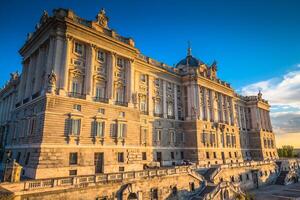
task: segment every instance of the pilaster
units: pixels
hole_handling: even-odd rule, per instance
[[[150,116],[153,116],[154,110],[153,104],[154,106],[153,99],[153,89],[154,79],[153,77],[149,75],[148,86],[148,112]]]
[[[126,80],[126,99],[128,103],[128,107],[133,107],[132,97],[134,89],[134,60],[132,59],[131,58],[128,62],[128,64],[126,72],[127,75]]]
[[[87,64],[85,79],[85,90],[86,98],[90,100],[91,100],[93,93],[93,73],[94,69],[95,57],[96,46],[90,43],[88,52],[89,52],[87,60],[88,61]]]
[[[166,118],[167,118],[167,105],[166,98],[167,100],[166,87],[166,82],[167,81],[163,80],[163,117]]]
[[[68,91],[68,87],[69,71],[70,56],[71,50],[71,44],[73,41],[73,37],[67,35],[64,41],[64,55],[65,59],[64,60],[64,64],[61,70],[62,72],[62,78],[61,82],[60,91],[58,92],[65,94],[63,95],[67,95]]]
[[[178,109],[177,94],[177,86],[178,85],[174,84],[174,110],[175,120],[178,120]]]
[[[109,103],[112,104],[114,100],[113,89],[114,85],[113,87],[114,81],[114,69],[116,61],[116,54],[113,52],[111,52],[110,56],[108,56],[108,74],[107,91],[107,98],[109,99]]]

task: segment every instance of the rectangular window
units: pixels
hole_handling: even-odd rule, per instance
[[[72,152],[74,153],[70,153],[69,156],[69,164],[72,165],[77,165],[78,161],[78,156],[77,152]]]
[[[119,123],[118,126],[118,131],[117,129],[118,133],[117,135],[119,138],[123,138],[126,137],[126,133],[127,125],[122,123]]]
[[[181,158],[182,159],[184,159],[184,152],[182,151],[180,152]]]
[[[170,132],[170,142],[174,144],[176,143],[176,136],[175,132],[171,131],[173,132]]]
[[[16,163],[17,161],[19,163],[21,155],[21,152],[18,152],[16,159]]]
[[[168,103],[168,116],[173,116],[173,104],[172,103]]]
[[[79,83],[77,81],[73,81],[72,83],[71,92],[75,94],[81,93],[79,91]]]
[[[83,55],[84,49],[84,48],[83,44],[81,44],[77,42],[75,42],[75,53],[80,54],[78,55]]]
[[[237,158],[237,152],[234,152],[235,158]]]
[[[118,152],[118,162],[119,162],[123,163],[124,161],[124,153],[122,152]]]
[[[158,200],[158,189],[156,188],[152,188],[151,191],[151,200]]]
[[[229,153],[229,157],[232,158],[232,155],[230,151]]]
[[[216,152],[213,152],[214,158],[217,158]]]
[[[28,165],[30,157],[30,152],[27,152],[25,161],[25,165]]]
[[[81,111],[81,105],[75,104],[73,105],[73,109],[77,111]]]
[[[102,51],[99,50],[97,53],[97,58],[101,63],[105,62],[106,58],[106,53]]]
[[[209,153],[210,152],[206,152],[206,158],[209,159],[210,158]]]
[[[161,130],[157,130],[156,133],[156,140],[157,142],[161,141]]]
[[[98,98],[104,98],[105,94],[105,88],[103,87],[97,86],[95,90],[95,97]]]
[[[34,116],[33,118],[29,119],[28,126],[28,135],[33,135],[35,131],[36,124],[36,120]]]
[[[142,160],[147,160],[147,156],[146,152],[142,152]]]
[[[141,82],[146,82],[146,75],[145,74],[141,74],[140,77]]]
[[[80,135],[81,123],[81,119],[71,119],[71,131],[70,135],[78,136]]]
[[[77,174],[77,170],[69,170],[69,176],[76,176]]]
[[[98,111],[98,113],[103,114],[105,114],[105,109],[101,108],[99,108]]]
[[[95,123],[95,136],[98,137],[104,137],[105,122],[103,121],[98,121],[96,122]]]
[[[160,101],[156,102],[155,103],[155,114],[161,114],[161,105]]]
[[[171,159],[175,159],[174,152],[171,152]]]
[[[121,58],[117,58],[117,66],[121,68],[125,67],[125,59]]]

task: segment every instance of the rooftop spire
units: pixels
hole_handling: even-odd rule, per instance
[[[191,49],[192,51],[190,41],[188,41],[188,45],[187,54],[189,56],[191,56]]]

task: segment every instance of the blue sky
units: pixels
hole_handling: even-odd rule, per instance
[[[94,19],[99,10],[103,7],[110,19],[109,26],[120,34],[134,38],[137,47],[146,55],[170,65],[175,64],[186,55],[187,41],[192,43],[192,54],[208,64],[217,59],[218,65],[218,74],[220,78],[232,84],[234,88],[245,94],[257,93],[258,88],[265,90],[266,97],[274,104],[274,113],[281,113],[286,112],[292,113],[299,112],[300,106],[297,94],[289,98],[295,101],[282,101],[279,96],[274,99],[274,94],[268,90],[281,88],[280,84],[286,80],[291,81],[285,78],[290,75],[295,75],[291,80],[297,83],[300,63],[300,1],[294,0],[253,0],[249,1],[227,0],[205,1],[153,0],[149,1],[133,0],[122,1],[118,0],[97,1],[91,0],[80,1],[60,0],[29,1],[13,0],[1,0],[0,5],[0,23],[1,27],[0,36],[1,51],[0,58],[0,86],[9,78],[9,73],[16,70],[21,71],[21,58],[17,52],[25,41],[27,33],[32,32],[43,11],[47,10],[50,14],[54,8],[62,7],[74,10],[77,15],[90,20]],[[300,84],[294,84],[291,90],[296,91],[300,88]],[[300,113],[298,117],[300,122]]]

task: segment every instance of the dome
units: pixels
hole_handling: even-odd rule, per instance
[[[176,65],[176,67],[182,65],[186,65],[192,67],[197,67],[201,64],[205,64],[203,62],[194,57],[190,55],[187,55],[189,56],[185,56],[187,57],[183,59]]]
[[[201,64],[205,64],[202,61],[196,58],[191,55],[191,49],[189,46],[188,51],[188,53],[186,57],[187,58],[182,59],[176,66],[177,67],[181,65],[183,65],[191,67],[197,67]]]

